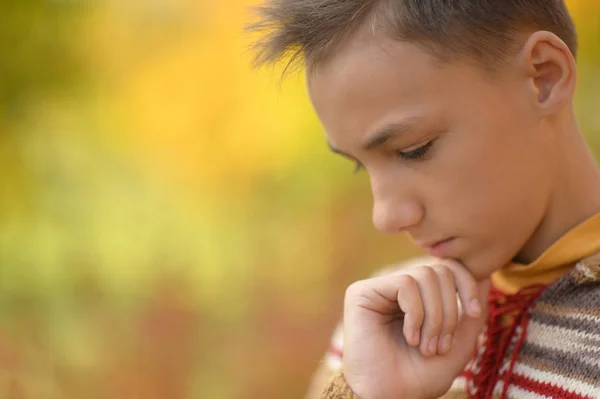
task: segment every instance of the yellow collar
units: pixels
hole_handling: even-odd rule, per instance
[[[577,261],[600,251],[600,212],[583,222],[569,231],[552,245],[537,259],[529,265],[514,263],[510,263],[502,269],[492,274],[492,282],[495,287],[508,294],[514,294],[524,287],[539,284],[548,285],[570,270]]]

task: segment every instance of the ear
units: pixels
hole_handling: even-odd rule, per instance
[[[534,98],[536,107],[545,115],[553,114],[565,106],[571,103],[576,85],[576,67],[574,58],[568,46],[555,34],[545,31],[538,31],[530,35],[518,56],[518,60],[528,78],[529,86]]]

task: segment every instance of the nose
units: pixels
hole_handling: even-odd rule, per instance
[[[373,210],[372,217],[375,228],[381,232],[387,234],[396,234],[401,233],[407,230],[411,227],[419,224],[423,218],[424,214],[424,210],[422,204],[404,188],[400,190],[385,190],[381,187],[373,186]]]

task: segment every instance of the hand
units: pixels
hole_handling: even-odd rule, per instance
[[[356,395],[363,399],[390,399],[439,398],[449,390],[453,381],[464,368],[473,355],[478,336],[482,332],[487,315],[487,298],[490,286],[489,279],[478,283],[462,264],[452,261],[444,260],[434,265],[401,270],[390,275],[358,281],[349,286],[346,292],[344,307],[344,347],[343,366],[345,379]],[[460,299],[461,307],[457,299],[457,294]]]

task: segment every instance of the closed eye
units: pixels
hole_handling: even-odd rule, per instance
[[[415,161],[422,160],[427,154],[431,148],[435,140],[433,140],[420,147],[414,150],[406,152],[397,151],[397,155],[404,160],[408,160]]]
[[[414,150],[410,151],[396,151],[397,156],[399,156],[402,160],[409,161],[418,161],[422,160],[427,156],[429,151],[433,145],[435,140],[431,140],[422,146]],[[356,160],[353,173],[356,174],[365,169],[363,164]]]

